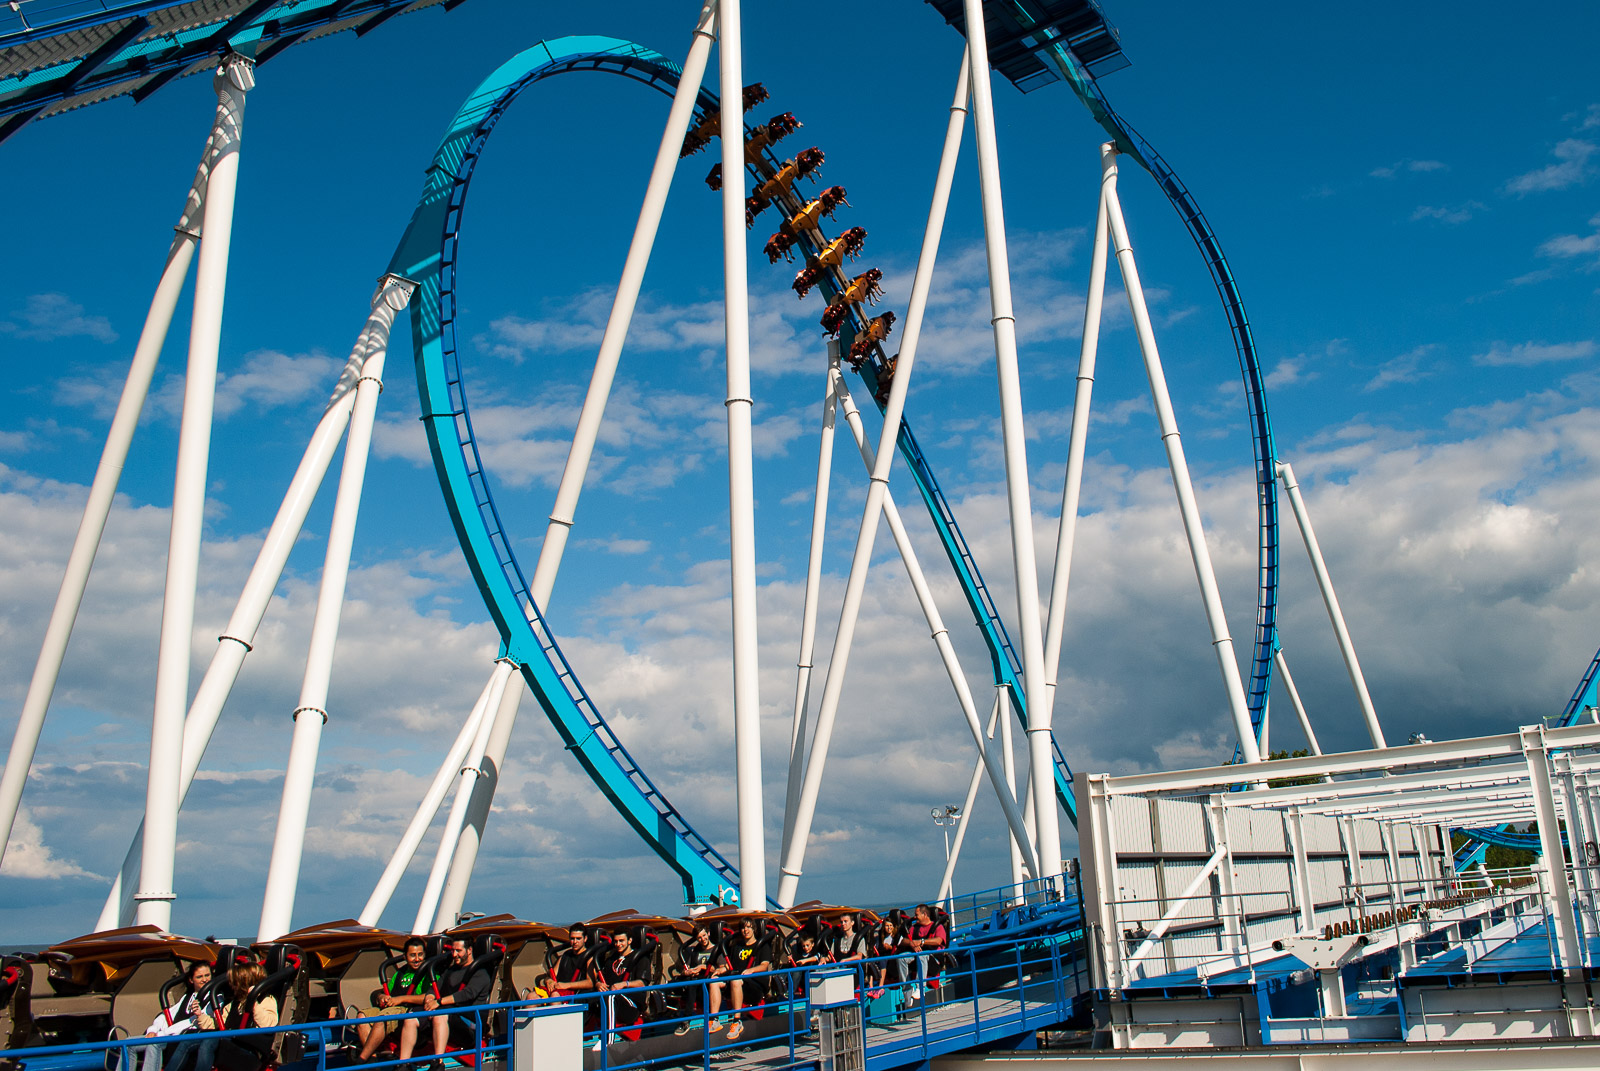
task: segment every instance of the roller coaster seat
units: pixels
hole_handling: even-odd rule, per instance
[[[18,956],[0,957],[0,1049],[21,1047],[26,1044],[31,1030],[31,1000],[32,964]]]
[[[165,997],[174,978],[181,984],[183,964],[172,955],[162,955],[141,961],[122,981],[111,997],[111,1038],[118,1039],[141,1035],[166,1005]]]
[[[270,998],[277,1003],[279,1024],[305,1023],[310,1010],[308,961],[306,956],[298,946],[286,942],[255,946],[255,951],[268,976],[252,990],[248,997],[255,1002]],[[298,1060],[304,1056],[305,1040],[302,1034],[286,1032],[275,1036],[275,1062],[286,1063]]]

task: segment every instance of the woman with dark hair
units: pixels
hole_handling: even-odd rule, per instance
[[[190,964],[184,974],[184,993],[176,1003],[163,1009],[143,1035],[147,1038],[171,1038],[195,1029],[194,1016],[201,1008],[199,1003],[202,992],[211,982],[213,973],[211,964],[204,961],[197,961]],[[129,1060],[137,1060],[140,1071],[161,1071],[164,1045],[152,1044],[129,1048],[130,1054],[139,1053],[138,1057],[130,1055]]]
[[[230,1002],[214,1013],[202,1010],[195,1014],[196,1025],[202,1031],[233,1030],[278,1026],[279,1011],[276,1000],[269,995],[257,999],[252,991],[266,979],[265,969],[258,960],[242,957],[228,971],[228,987],[231,994]],[[167,1071],[259,1071],[270,1063],[274,1038],[270,1035],[255,1035],[243,1038],[191,1037],[180,1043]]]
[[[868,984],[873,991],[872,996],[879,996],[884,987],[899,984],[902,980],[898,957],[902,950],[903,940],[894,917],[886,917],[881,920],[877,931],[870,944],[869,953],[873,961],[867,964]]]

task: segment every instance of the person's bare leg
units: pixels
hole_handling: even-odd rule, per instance
[[[735,1020],[738,1016],[738,1013],[743,1006],[743,990],[742,981],[736,980],[731,982],[731,1011]]]
[[[398,1059],[403,1060],[409,1059],[412,1055],[418,1039],[418,1020],[413,1019],[402,1020],[398,1052]]]
[[[433,1018],[433,1054],[443,1054],[448,1047],[449,1017],[441,1015]]]
[[[715,1018],[721,1008],[724,983],[716,982],[709,985],[709,1004],[708,1017]]]
[[[393,1023],[379,1023],[367,1026],[365,1034],[362,1038],[362,1044],[359,1054],[359,1059],[364,1060],[371,1059],[387,1038]],[[362,1026],[357,1025],[358,1036],[361,1036]]]

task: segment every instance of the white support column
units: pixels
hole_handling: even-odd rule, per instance
[[[451,786],[455,783],[486,718],[492,716],[488,705],[500,672],[498,663],[442,762],[433,781],[418,806],[377,884],[358,918],[360,924],[373,926],[377,924]]]
[[[1346,854],[1346,865],[1349,887],[1346,898],[1358,912],[1364,912],[1365,895],[1363,887],[1361,861],[1358,834],[1353,820],[1347,817],[1339,817],[1337,821]]]
[[[185,721],[180,788],[180,806],[192,783],[226,701],[249,652],[291,552],[345,430],[355,401],[355,388],[370,353],[385,348],[396,311],[387,300],[374,309],[356,343],[282,501],[190,707]],[[133,924],[133,893],[139,881],[143,834],[142,821],[135,833],[95,929],[104,930]]]
[[[996,703],[1001,712],[1000,724],[1002,755],[1007,791],[1013,799],[1022,799],[1018,792],[1011,724],[1012,720],[1009,714],[1009,688],[1003,685],[996,688]],[[1021,839],[1013,835],[1008,838],[1008,853],[1010,864],[1012,886],[1020,886],[1024,880],[1024,845],[1032,846],[1032,842],[1027,811],[1024,807],[1024,835]],[[1031,800],[1031,794],[1025,798]]]
[[[188,697],[191,646],[222,315],[246,93],[254,85],[253,64],[241,57],[229,54],[213,80],[218,100],[211,169],[202,221],[204,241],[198,257],[183,410],[181,417],[157,670],[141,871],[136,922],[171,928],[183,729]]]
[[[1311,753],[1316,756],[1323,754],[1287,665],[1281,648],[1274,651],[1274,664],[1285,686]]]
[[[1015,799],[1007,790],[1000,759],[986,743],[969,686],[938,608],[890,492],[885,488],[882,494],[884,517],[901,557],[944,667],[956,693],[957,700],[1014,840],[1027,841],[1022,818]],[[862,419],[841,374],[835,373],[834,390],[868,471],[876,472],[876,459],[866,439]],[[1031,850],[1027,852],[1028,861],[1036,865],[1036,857]]]
[[[634,232],[549,519],[546,535],[528,588],[541,613],[547,610],[605,411],[679,156],[704,76],[714,35],[716,0],[705,0],[673,99]],[[736,113],[742,102],[742,93],[734,92]],[[733,129],[742,129],[742,123],[735,119]],[[742,156],[737,171],[743,176]]]
[[[322,730],[328,719],[327,706],[335,648],[342,612],[354,540],[386,354],[387,332],[369,334],[373,348],[363,365],[362,375],[355,386],[355,399],[348,428],[339,484],[330,523],[322,575],[299,702],[293,713],[294,726],[257,939],[272,941],[290,929]],[[413,285],[392,275],[383,277],[371,301],[374,310],[387,305],[389,321],[408,301]]]
[[[1215,652],[1244,762],[1251,763],[1262,761],[1250,719],[1241,678],[1195,496],[1156,341],[1115,184],[1115,144],[1109,142],[1102,146],[1102,165],[1112,170],[1111,180],[1103,185],[1112,237],[1141,348],[1162,437]],[[1108,155],[1113,158],[1110,164],[1103,163]]]
[[[1023,414],[991,82],[982,0],[964,0],[973,101],[973,116],[982,198],[1013,559],[1028,718],[1028,735],[1040,876],[1060,884],[1062,872],[1059,825],[1053,790],[1052,717],[1041,627],[1037,567]]]
[[[206,189],[213,152],[214,132],[207,142],[161,273],[105,442],[43,640],[0,781],[0,864],[3,859],[47,712],[142,408],[198,243]]]
[[[1543,727],[1533,726],[1519,729],[1524,756],[1530,773],[1530,783],[1541,846],[1540,869],[1546,909],[1553,917],[1559,967],[1569,974],[1581,970],[1584,964],[1584,949],[1573,908],[1573,895],[1566,864]]]
[[[1387,745],[1323,556],[1291,466],[1288,462],[1277,462],[1277,473],[1285,490],[1298,526],[1348,674],[1355,691],[1362,716],[1375,748],[1383,748]]]
[[[411,933],[432,933],[455,925],[455,918],[446,918],[438,910],[440,898],[464,824],[474,785],[481,775],[488,739],[493,731],[495,714],[500,710],[507,684],[517,666],[510,659],[502,658],[497,661],[485,703],[485,715],[460,770],[455,799],[442,830],[434,861],[412,927]]]
[[[781,905],[793,904],[848,663],[870,561],[888,487],[888,481],[914,363],[956,161],[967,95],[967,66],[963,62],[942,153],[924,237],[908,303],[899,357],[885,409],[880,437],[828,667],[790,840],[782,854],[778,900]],[[725,190],[728,169],[724,167]]]
[[[1390,889],[1389,909],[1394,910],[1401,904],[1404,882],[1401,874],[1398,847],[1396,843],[1396,831],[1392,822],[1380,821],[1378,825],[1385,851]]]
[[[1574,881],[1578,891],[1582,913],[1593,919],[1595,908],[1594,868],[1588,864],[1583,845],[1594,838],[1572,766],[1569,752],[1553,756],[1552,762],[1560,787]]]
[[[718,19],[721,121],[723,238],[725,283],[726,385],[730,520],[730,583],[732,620],[734,736],[741,906],[760,911],[767,900],[766,886],[760,728],[759,665],[752,443],[753,398],[750,377],[747,229],[744,219],[746,180],[742,114],[742,50],[740,0],[721,0]]]
[[[946,902],[952,893],[954,867],[959,858],[976,799],[979,786],[984,774],[984,763],[981,754],[974,766],[963,801],[953,841],[947,858],[935,902]],[[996,724],[1000,717],[1002,698],[997,691],[996,701],[992,708],[985,732],[986,737],[992,746]]]
[[[1116,853],[1111,832],[1110,798],[1105,787],[1106,775],[1078,773],[1075,779],[1075,794],[1079,807],[1080,829],[1080,851],[1086,868],[1084,913],[1086,926],[1098,944],[1098,954],[1091,966],[1097,988],[1121,989],[1125,985],[1122,963],[1125,952],[1118,911]]]
[[[1243,905],[1238,893],[1234,860],[1232,856],[1229,830],[1228,809],[1218,797],[1212,796],[1207,803],[1207,818],[1213,846],[1224,850],[1225,855],[1217,870],[1221,903],[1220,916],[1223,922],[1224,952],[1234,952],[1244,947],[1248,936],[1244,928]]]
[[[1104,194],[1099,201],[1075,391],[1066,470],[1044,644],[1048,694],[1053,714],[1079,505],[1102,312],[1107,264],[1108,224]],[[1109,173],[1103,168],[1102,182],[1114,179],[1114,167]]]
[[[1295,874],[1295,888],[1298,904],[1301,933],[1312,933],[1315,929],[1315,903],[1302,813],[1297,805],[1288,810]]]
[[[791,740],[782,835],[780,842],[780,859],[785,855],[792,840],[794,821],[803,785],[808,741],[809,687],[812,672],[832,461],[836,406],[835,384],[841,362],[841,344],[835,340],[828,343],[828,361],[819,444],[819,451],[802,618],[802,629],[797,660],[797,680],[791,728]]]
[[[440,896],[436,917],[452,925],[461,914],[500,777],[502,760],[506,753],[518,710],[527,690],[519,676],[515,672],[505,686],[498,710],[492,713],[494,721],[472,790],[447,878]]]

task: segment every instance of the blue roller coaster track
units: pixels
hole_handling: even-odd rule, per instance
[[[425,427],[446,502],[473,575],[502,636],[504,652],[518,663],[529,685],[566,744],[615,808],[680,876],[690,901],[737,900],[737,871],[666,798],[616,736],[581,683],[533,599],[496,505],[473,429],[456,335],[456,266],[460,232],[471,177],[495,124],[523,90],[546,77],[579,70],[622,75],[669,94],[677,88],[678,66],[638,45],[606,38],[583,37],[543,42],[508,61],[481,83],[459,110],[428,168],[424,192],[388,270],[418,284],[412,303],[413,344]],[[969,547],[909,425],[903,426],[898,443],[991,653],[997,684],[1008,685],[1019,715],[1025,718],[1018,659]],[[1070,770],[1056,747],[1056,797],[1075,818]],[[717,107],[714,96],[702,92],[697,103],[704,115]],[[862,367],[868,387],[877,394],[873,365]],[[832,294],[832,283],[824,279],[822,291]]]

